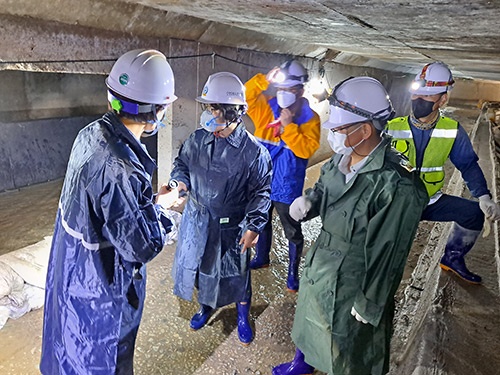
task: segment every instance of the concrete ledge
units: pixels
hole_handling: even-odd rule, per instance
[[[486,238],[479,238],[474,248],[467,258],[468,266],[483,276],[483,284],[479,286],[469,284],[446,272],[442,272],[439,267],[439,260],[443,252],[451,225],[450,223],[436,223],[432,231],[430,240],[420,258],[405,293],[405,299],[399,308],[395,323],[394,351],[398,354],[390,374],[410,374],[414,375],[437,374],[457,375],[464,374],[497,374],[500,363],[500,355],[496,352],[492,353],[489,349],[499,344],[497,317],[500,300],[498,289],[498,269],[495,261],[498,257],[498,227],[495,222],[493,234]],[[476,145],[489,144],[489,126],[484,120],[484,110],[477,119],[471,134],[471,138],[480,158],[481,166],[494,191],[496,191],[495,163],[491,156],[491,149],[486,147],[480,148]],[[459,172],[456,170],[448,186],[448,194],[462,195],[464,188]]]

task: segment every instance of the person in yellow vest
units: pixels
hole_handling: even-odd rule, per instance
[[[447,104],[454,81],[450,70],[447,65],[441,62],[434,62],[424,66],[415,78],[410,89],[412,105],[412,111],[409,116],[396,118],[390,121],[386,127],[387,133],[393,137],[392,145],[409,158],[411,164],[419,170],[421,179],[426,186],[430,201],[422,216],[422,220],[446,222],[454,222],[439,266],[444,270],[452,272],[468,282],[476,284],[481,283],[481,277],[467,269],[464,258],[474,245],[483,227],[484,220],[495,221],[500,219],[500,208],[491,198],[484,175],[478,163],[478,157],[473,148],[466,131],[457,121],[442,115],[439,110]],[[445,179],[444,165],[448,158],[461,173],[471,194],[477,201],[445,194],[441,191]]]

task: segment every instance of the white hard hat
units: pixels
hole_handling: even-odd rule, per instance
[[[273,82],[273,85],[278,88],[288,88],[299,85],[302,85],[308,81],[308,75],[307,71],[302,64],[295,60],[288,60],[281,65],[279,71],[282,75],[282,80]]]
[[[115,62],[109,75],[106,80],[106,84],[108,88],[119,95],[137,102],[149,104],[170,104],[178,98],[174,95],[174,76],[171,68],[165,57],[161,52],[154,50],[133,50],[124,54]]]
[[[207,81],[204,86],[201,96],[197,97],[196,100],[201,103],[212,104],[223,104],[246,105],[245,91],[245,87],[239,78],[235,74],[228,72],[219,72],[209,76]]]
[[[442,62],[436,62],[425,65],[422,69],[421,72],[417,74],[409,90],[412,94],[421,95],[432,95],[446,92],[452,89],[454,82],[451,72],[447,65]]]
[[[377,129],[382,130],[388,120],[392,118],[395,113],[388,95],[382,84],[374,78],[362,76],[364,77],[351,77],[339,83],[334,89],[331,95],[328,99],[330,103],[330,111],[329,120],[321,125],[327,129],[331,129],[354,123],[368,120],[372,122]]]

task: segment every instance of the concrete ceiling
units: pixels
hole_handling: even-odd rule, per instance
[[[500,2],[496,0],[428,0],[420,3],[401,0],[304,0],[300,1],[288,0],[134,0],[0,0],[0,15],[30,22],[47,22],[61,24],[65,27],[90,28],[95,33],[121,32],[134,37],[143,38],[149,37],[186,39],[210,44],[311,57],[350,65],[365,66],[415,73],[422,64],[435,60],[445,61],[457,76],[500,81],[500,35],[498,31]]]

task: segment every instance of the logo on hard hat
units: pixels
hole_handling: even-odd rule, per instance
[[[125,86],[126,85],[127,85],[129,80],[129,76],[128,75],[124,73],[125,74],[120,75],[119,80],[120,84]]]
[[[205,86],[202,92],[202,96],[206,96],[208,92],[208,86]]]
[[[232,96],[243,97],[243,94],[240,92],[233,92],[230,91],[226,92],[227,97],[228,96]]]

